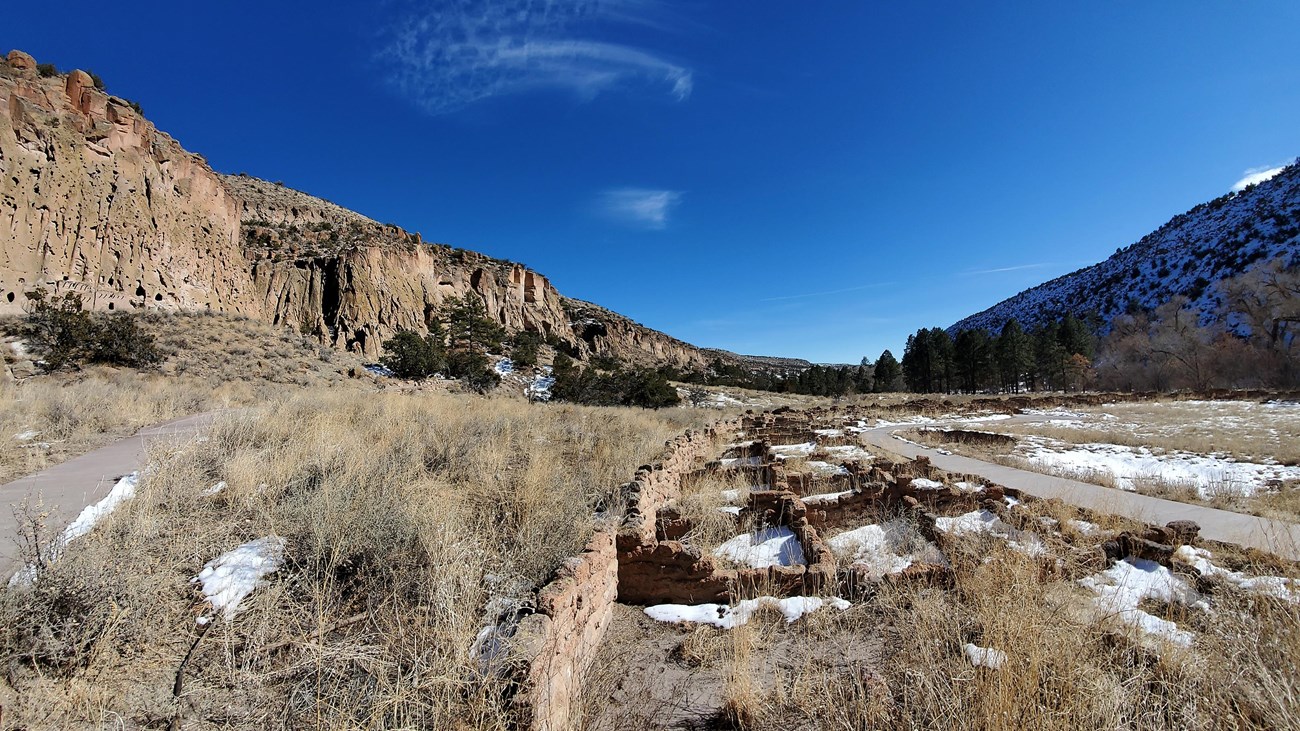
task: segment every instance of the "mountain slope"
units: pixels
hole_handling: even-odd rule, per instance
[[[315,336],[321,343],[375,357],[384,341],[400,329],[425,330],[445,300],[473,293],[509,332],[536,331],[582,357],[597,353],[635,362],[699,368],[715,355],[600,308],[565,298],[542,275],[518,264],[439,244],[301,192],[250,177],[221,175],[145,119],[129,101],[109,95],[95,78],[79,70],[64,75],[41,73],[33,57],[15,50],[0,65],[0,314],[20,314],[25,292],[41,285],[56,292],[77,291],[92,310],[209,310],[244,315]]]
[[[1300,164],[1293,164],[1271,179],[1247,189],[1198,206],[1174,218],[1154,232],[1102,262],[1028,289],[986,310],[955,323],[949,331],[984,328],[996,333],[1010,319],[1017,319],[1024,327],[1035,327],[1069,314],[1080,316],[1094,312],[1106,323],[1132,306],[1152,309],[1178,295],[1185,296],[1206,317],[1212,317],[1221,302],[1217,283],[1279,257],[1285,257],[1289,265],[1300,264]]]

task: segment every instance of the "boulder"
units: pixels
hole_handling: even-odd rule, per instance
[[[1192,543],[1199,536],[1200,527],[1198,523],[1188,520],[1179,520],[1167,523],[1165,527],[1172,534],[1171,539],[1178,544],[1185,544]]]
[[[83,98],[85,90],[95,89],[92,77],[86,72],[79,70],[73,70],[67,76],[65,83],[65,91],[73,107],[84,112]]]
[[[36,72],[36,61],[31,55],[19,50],[15,49],[10,51],[7,56],[7,60],[10,67],[27,75],[34,75]]]

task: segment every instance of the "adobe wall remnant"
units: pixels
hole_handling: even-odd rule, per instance
[[[825,425],[843,422],[829,409],[750,416],[700,432],[691,431],[669,442],[664,461],[639,468],[633,481],[623,486],[627,507],[619,527],[598,531],[582,555],[569,560],[538,596],[537,612],[521,621],[514,645],[526,660],[515,701],[528,728],[543,731],[569,729],[586,670],[591,666],[618,602],[635,604],[728,602],[761,594],[838,596],[856,599],[873,592],[883,582],[924,582],[945,585],[954,578],[946,562],[917,564],[883,577],[858,564],[841,565],[821,537],[823,532],[881,522],[891,516],[908,514],[922,536],[947,556],[962,540],[937,529],[938,517],[985,509],[1020,531],[1042,531],[1035,516],[1009,507],[1029,497],[971,476],[943,472],[923,458],[901,464],[882,460],[841,462],[848,489],[833,494],[801,495],[789,487],[799,485],[827,486],[787,469],[772,453],[772,444],[850,438]],[[747,471],[764,476],[766,489],[752,490],[741,513],[758,526],[786,526],[794,533],[805,554],[806,565],[757,569],[719,569],[712,559],[682,540],[691,526],[672,505],[692,479],[717,470]],[[1171,564],[1173,547],[1196,539],[1197,525],[1177,523],[1161,528],[1149,525],[1143,534],[1124,533],[1100,547],[1081,548],[1073,559],[1098,570],[1131,554]],[[1060,573],[1055,560],[1044,557],[1042,571]],[[722,436],[748,440],[717,449]],[[758,465],[710,459],[720,452],[726,460],[757,460]]]
[[[582,677],[589,667],[611,621],[617,592],[618,568],[612,531],[604,530],[596,533],[580,555],[565,562],[554,579],[539,591],[535,613],[521,620],[514,642],[515,651],[528,658],[515,699],[516,707],[531,729],[538,731],[564,731],[571,727],[572,705],[579,692]]]
[[[610,622],[626,576],[632,586],[653,584],[657,571],[677,575],[698,575],[704,584],[714,581],[712,562],[692,568],[692,553],[680,544],[654,542],[640,563],[624,555],[618,544],[633,535],[654,540],[654,509],[645,525],[630,518],[641,505],[663,505],[680,493],[681,478],[714,449],[718,434],[734,427],[725,423],[711,429],[689,431],[668,442],[667,454],[661,462],[639,468],[634,481],[623,487],[630,505],[622,527],[597,531],[581,555],[566,560],[554,579],[539,591],[536,612],[522,619],[511,646],[525,662],[514,701],[519,714],[534,731],[565,731],[572,726],[573,705],[580,693],[583,675],[591,665]],[[703,585],[699,596],[724,597],[722,593],[712,593]],[[638,577],[637,566],[644,570]]]
[[[632,482],[624,486],[627,508],[617,536],[619,572],[619,601],[632,604],[717,602],[725,600],[734,577],[731,572],[719,571],[711,557],[701,555],[698,550],[674,540],[661,539],[658,525],[661,510],[681,495],[683,486],[715,448],[719,435],[734,433],[735,422],[727,422],[705,431],[690,431],[671,442],[668,457],[661,463],[644,466],[638,470]]]

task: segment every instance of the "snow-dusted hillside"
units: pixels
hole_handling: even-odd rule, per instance
[[[1028,329],[1069,314],[1097,313],[1105,323],[1125,311],[1131,302],[1142,307],[1156,307],[1177,295],[1184,295],[1206,316],[1213,315],[1219,304],[1218,282],[1284,255],[1290,265],[1300,264],[1300,163],[1290,165],[1271,179],[1237,193],[1228,194],[1177,216],[1139,242],[1121,250],[1107,260],[1024,291],[984,311],[957,322],[950,330],[985,328],[995,333],[1012,317]]]

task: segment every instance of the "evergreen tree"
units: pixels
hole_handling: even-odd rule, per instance
[[[937,327],[930,330],[929,334],[935,381],[931,392],[950,392],[954,389],[956,381],[954,349],[954,343],[946,331]]]
[[[492,367],[486,354],[476,349],[470,348],[451,351],[447,357],[447,368],[451,376],[458,379],[476,391],[481,393],[489,390],[500,383],[500,377]]]
[[[1061,344],[1060,330],[1060,322],[1053,322],[1034,332],[1034,352],[1036,372],[1035,387],[1043,389],[1063,389],[1066,379],[1066,362],[1069,355]]]
[[[954,346],[954,364],[959,383],[960,389],[970,393],[974,393],[984,388],[991,379],[993,359],[991,342],[987,331],[981,329],[959,331]]]
[[[518,366],[534,366],[537,362],[538,351],[542,341],[538,333],[531,331],[521,331],[514,336],[510,356],[511,361]]]
[[[382,364],[400,378],[422,380],[447,368],[446,354],[441,331],[435,323],[433,331],[423,337],[411,331],[399,330],[394,337],[382,343],[384,353],[380,360]]]
[[[1029,339],[1016,319],[1011,319],[1005,323],[995,344],[995,357],[1002,390],[1010,392],[1019,392],[1022,382],[1033,365],[1033,354]]]
[[[889,349],[885,349],[875,363],[873,382],[873,391],[878,393],[885,392],[892,392],[898,390],[899,382],[902,376],[902,368]]]
[[[505,333],[503,328],[488,316],[482,300],[474,294],[467,294],[462,297],[454,297],[447,300],[442,309],[442,313],[448,328],[448,332],[453,350],[475,347],[495,352],[499,352]]]

